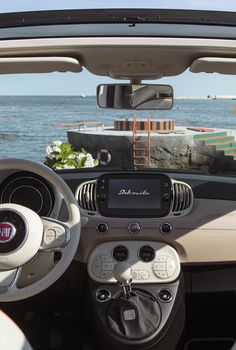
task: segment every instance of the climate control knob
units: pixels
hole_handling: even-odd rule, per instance
[[[129,255],[129,251],[125,246],[119,245],[121,246],[116,246],[113,251],[113,255],[112,253],[114,259],[119,262],[122,262],[128,259]]]

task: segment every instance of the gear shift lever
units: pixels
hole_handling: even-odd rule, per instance
[[[129,298],[131,295],[132,287],[131,289],[132,277],[132,270],[130,265],[126,262],[118,262],[114,267],[114,271],[113,271],[115,279],[116,279],[118,284],[122,287],[122,292],[124,297]]]

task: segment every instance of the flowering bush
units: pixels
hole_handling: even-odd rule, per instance
[[[46,156],[45,164],[51,168],[55,170],[64,169],[71,169],[89,167],[94,167],[98,165],[98,160],[93,158],[91,154],[86,152],[83,148],[80,152],[74,151],[72,145],[66,142],[54,141],[51,146],[47,146],[46,151]]]

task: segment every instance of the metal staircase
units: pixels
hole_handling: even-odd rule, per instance
[[[133,119],[133,135],[132,139],[133,157],[133,161],[134,169],[143,168],[150,168],[150,155],[151,151],[150,144],[150,137],[151,127],[150,118],[150,114],[148,114],[147,124],[147,128],[144,129],[146,130],[138,130],[137,127],[137,122],[136,115],[134,112]]]

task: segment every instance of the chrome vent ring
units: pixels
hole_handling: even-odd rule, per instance
[[[90,212],[97,212],[96,195],[96,180],[92,181],[90,181],[84,182],[79,186],[76,192],[76,197],[78,201],[79,206],[83,209]]]
[[[192,189],[188,184],[181,181],[172,180],[173,190],[173,199],[172,206],[170,214],[174,216],[186,215],[187,214],[191,211],[193,204],[194,198]]]

